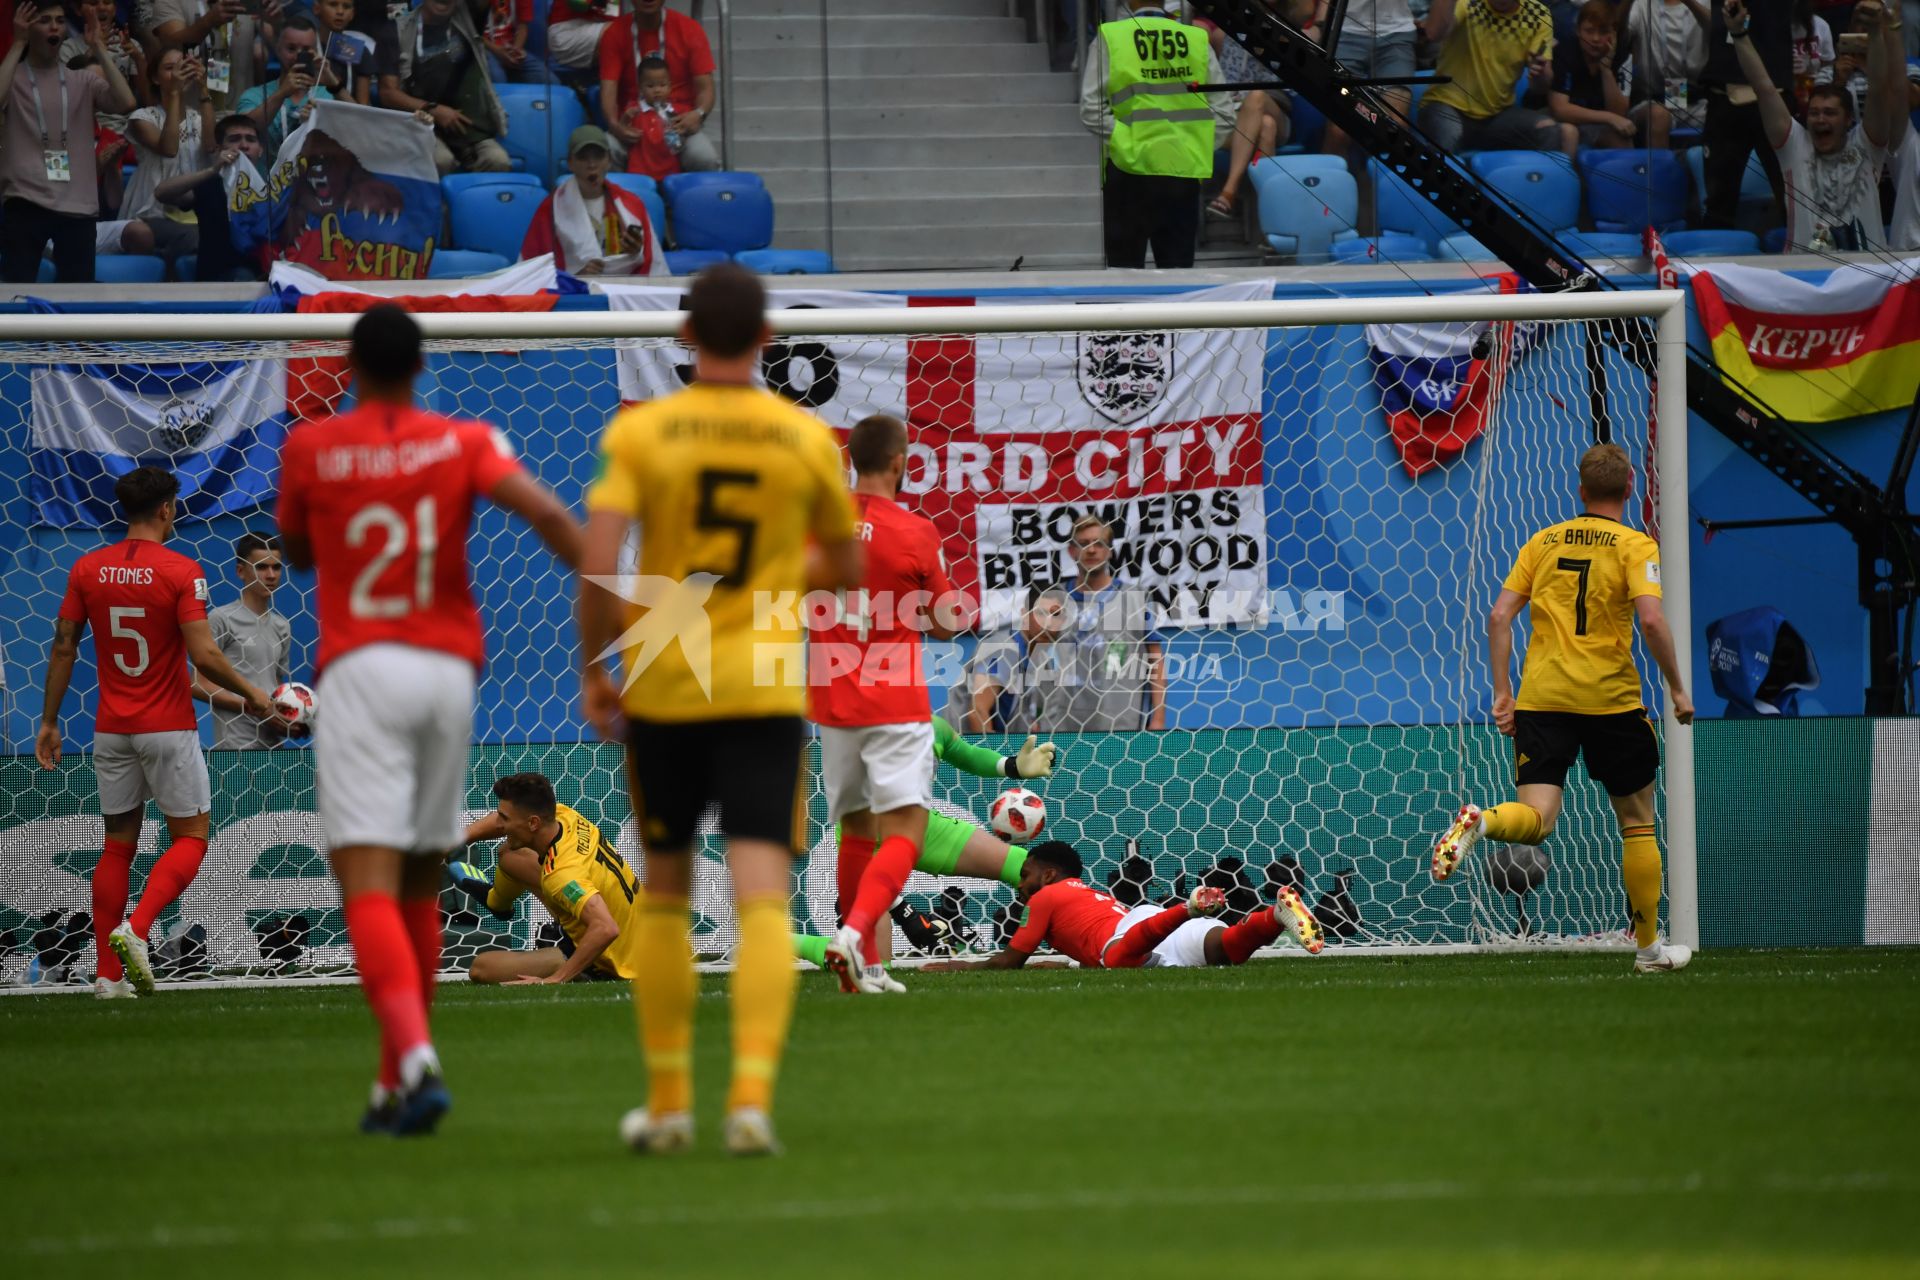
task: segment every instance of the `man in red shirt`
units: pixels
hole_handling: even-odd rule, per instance
[[[1043,942],[1087,968],[1200,967],[1240,964],[1284,933],[1313,955],[1323,949],[1321,930],[1295,890],[1283,886],[1279,901],[1232,926],[1210,918],[1226,906],[1225,891],[1209,886],[1195,890],[1187,904],[1169,907],[1147,904],[1129,910],[1110,895],[1083,883],[1083,862],[1071,845],[1052,840],[1030,849],[1015,893],[1028,905],[1025,919],[1003,951],[980,961],[947,961],[926,966],[929,971],[1021,968]]]
[[[829,822],[840,823],[839,882],[844,924],[827,949],[827,962],[847,992],[904,992],[883,968],[874,931],[912,872],[925,836],[934,762],[931,708],[921,663],[921,631],[945,640],[957,630],[957,611],[933,522],[904,510],[896,501],[907,458],[907,429],[898,418],[875,414],[855,424],[848,437],[848,451],[855,470],[856,533],[868,553],[863,587],[842,597],[840,616],[833,625],[811,635],[809,646],[810,717],[819,725]]]
[[[524,472],[501,433],[483,423],[448,419],[413,408],[413,382],[423,367],[421,329],[400,307],[385,304],[369,309],[354,326],[350,356],[358,404],[352,412],[295,427],[283,447],[279,520],[286,559],[295,567],[316,569],[319,634],[315,759],[319,810],[363,987],[381,1029],[380,1070],[362,1130],[403,1135],[430,1133],[450,1104],[429,1034],[428,1009],[440,953],[440,854],[461,846],[474,684],[485,654],[481,620],[471,595],[466,547],[475,501],[483,497],[521,517],[569,568],[579,563],[581,529],[551,492]]]
[[[99,681],[93,756],[104,826],[103,851],[91,878],[92,912],[97,944],[96,995],[108,999],[154,993],[145,937],[155,920],[190,885],[206,853],[210,831],[210,783],[199,741],[187,660],[209,681],[244,698],[247,712],[263,719],[275,714],[265,694],[239,675],[217,645],[206,619],[207,581],[198,563],[162,546],[172,533],[177,511],[178,480],[160,467],[140,466],[119,479],[114,492],[129,525],[124,540],[86,554],[73,567],[57,618],[34,754],[43,769],[57,768],[62,744],[58,713],[70,682],[83,630],[93,629]],[[123,920],[145,804],[155,799],[168,827],[170,844],[153,869],[131,918]]]
[[[639,132],[627,123],[627,113],[640,105],[639,61],[646,56],[659,56],[667,62],[672,84],[669,128],[680,135],[679,163],[684,171],[718,170],[722,163],[711,138],[702,131],[716,99],[714,77],[716,63],[703,28],[689,16],[666,8],[664,0],[633,0],[633,12],[607,25],[598,45],[601,106],[611,134],[624,149],[639,141]],[[624,163],[624,150],[616,160]]]

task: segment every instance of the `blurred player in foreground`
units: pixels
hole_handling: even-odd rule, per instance
[[[744,1155],[776,1152],[770,1105],[796,993],[788,902],[793,856],[805,847],[804,656],[798,598],[806,589],[839,590],[860,584],[863,559],[838,444],[823,422],[757,384],[761,351],[770,339],[761,282],[746,269],[726,263],[701,272],[690,288],[683,340],[695,351],[696,381],[684,391],[619,413],[605,430],[598,482],[592,488],[580,607],[584,710],[601,735],[615,740],[625,728],[632,804],[644,847],[644,888],[634,956],[640,972],[633,985],[648,1080],[647,1104],[623,1118],[622,1135],[637,1151],[685,1151],[693,1142],[691,1055],[696,982],[689,938],[692,842],[702,810],[717,805],[734,890],[739,938],[731,984],[733,1064],[725,1138],[728,1151]],[[618,577],[621,548],[636,524],[640,531],[637,573]],[[625,693],[617,691],[604,662],[618,647],[625,675]],[[636,606],[622,634],[615,590]]]
[[[1227,905],[1224,891],[1212,886],[1196,889],[1186,904],[1167,908],[1149,903],[1130,910],[1107,893],[1085,884],[1083,863],[1074,848],[1061,841],[1047,841],[1028,851],[1017,892],[1027,907],[1025,919],[1004,950],[981,961],[940,961],[925,967],[930,971],[1021,968],[1043,943],[1087,968],[1200,967],[1240,964],[1284,934],[1315,955],[1324,947],[1319,927],[1295,890],[1283,886],[1279,901],[1232,926],[1209,918]]]
[[[1488,623],[1494,723],[1515,742],[1516,800],[1486,808],[1466,803],[1432,850],[1433,878],[1446,880],[1481,838],[1535,846],[1549,838],[1561,809],[1566,776],[1577,757],[1584,757],[1588,773],[1607,790],[1621,832],[1623,877],[1637,946],[1636,972],[1672,971],[1688,965],[1691,948],[1660,941],[1657,928],[1663,864],[1655,833],[1655,781],[1659,765],[1659,742],[1642,700],[1640,676],[1632,655],[1634,621],[1665,678],[1676,718],[1683,725],[1694,717],[1661,604],[1659,548],[1653,539],[1623,523],[1624,506],[1632,487],[1632,464],[1621,446],[1605,443],[1588,449],[1579,462],[1580,515],[1537,532],[1524,546],[1492,609]],[[1517,701],[1511,688],[1512,626],[1521,609],[1530,607],[1532,628]]]
[[[42,769],[56,769],[62,749],[59,715],[86,628],[94,631],[99,687],[93,756],[104,828],[103,850],[91,878],[92,916],[97,942],[96,996],[122,998],[155,991],[145,936],[159,915],[183,893],[200,869],[210,837],[210,784],[191,698],[187,659],[206,680],[242,698],[246,713],[262,720],[275,714],[264,692],[238,674],[216,644],[207,620],[208,581],[197,562],[163,546],[174,530],[179,484],[171,472],[145,465],[118,479],[114,491],[128,526],[122,541],[83,555],[73,566],[55,624],[35,753]],[[133,915],[123,921],[145,805],[152,798],[166,821],[170,843],[150,873]]]
[[[571,568],[580,561],[580,529],[551,492],[525,473],[502,434],[484,423],[452,420],[413,408],[413,382],[423,368],[422,333],[411,315],[385,303],[368,310],[354,326],[350,354],[357,404],[349,413],[295,427],[283,448],[279,519],[286,558],[296,568],[317,570],[319,717],[314,738],[318,804],[361,982],[381,1030],[379,1068],[362,1129],[404,1136],[431,1132],[451,1103],[429,1031],[429,1008],[441,951],[441,856],[460,845],[475,682],[484,658],[483,630],[470,588],[467,542],[475,501],[484,498],[518,516]]]
[[[480,984],[560,984],[588,974],[632,980],[639,975],[632,953],[637,942],[638,900],[634,874],[598,827],[569,806],[558,804],[551,781],[537,772],[499,777],[492,789],[497,809],[469,825],[465,842],[503,840],[491,883],[466,863],[454,864],[455,882],[499,918],[511,917],[518,896],[531,890],[565,932],[569,948],[480,952],[469,965],[470,980]]]

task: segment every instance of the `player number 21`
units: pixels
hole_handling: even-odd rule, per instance
[[[437,547],[437,512],[435,500],[430,494],[415,503],[411,531],[400,513],[389,504],[375,503],[362,508],[349,521],[345,530],[347,546],[359,548],[376,532],[382,539],[378,550],[353,581],[348,604],[352,615],[359,618],[388,619],[403,617],[413,610],[430,608],[434,594],[433,563]],[[411,541],[415,558],[412,596],[375,594],[375,587],[388,568],[406,554]]]

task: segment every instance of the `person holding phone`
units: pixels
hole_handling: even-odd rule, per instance
[[[305,121],[315,100],[332,100],[335,94],[319,81],[321,66],[318,29],[311,19],[297,15],[286,22],[275,45],[282,72],[280,77],[246,91],[239,100],[237,112],[251,116],[261,130],[263,150],[269,165],[275,160],[286,137]]]
[[[263,19],[269,21],[279,17],[281,0],[154,0],[154,34],[162,47],[173,47],[193,55],[203,68],[204,76],[191,87],[184,105],[188,111],[198,111],[201,96],[212,95],[216,115],[230,111],[249,88],[255,85],[260,66],[256,53]]]
[[[198,169],[205,159],[205,142],[213,137],[212,100],[204,93],[197,93],[198,106],[189,110],[184,104],[190,90],[199,87],[205,73],[199,62],[176,48],[164,48],[150,69],[154,90],[160,105],[139,108],[129,119],[128,133],[134,144],[136,169],[128,185],[120,214],[123,219],[143,221],[153,239],[153,251],[171,262],[198,251],[197,220],[192,211],[168,206],[157,197],[157,187],[164,181]]]

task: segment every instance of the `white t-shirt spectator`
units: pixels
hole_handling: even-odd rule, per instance
[[[1826,83],[1832,80],[1836,51],[1829,23],[1817,16],[1812,19],[1812,31],[1796,20],[1792,25],[1792,67],[1795,76],[1809,78],[1815,83]]]
[[[1350,0],[1341,29],[1342,36],[1357,36],[1372,37],[1411,32],[1416,28],[1407,0]]]
[[[1887,156],[1885,149],[1871,143],[1857,124],[1850,132],[1844,145],[1828,155],[1818,155],[1802,123],[1793,121],[1788,139],[1776,152],[1784,176],[1789,248],[1803,248],[1814,241],[1817,223],[1833,228],[1854,224],[1858,229],[1860,249],[1885,249],[1878,191],[1878,176]],[[1831,230],[1828,236],[1838,242]]]
[[[1683,0],[1642,0],[1629,13],[1627,42],[1631,52],[1630,72],[1639,98],[1666,104],[1674,114],[1674,127],[1698,127],[1704,120],[1705,96],[1689,92],[1685,111],[1678,109],[1678,96],[1669,99],[1666,89],[1669,81],[1695,81],[1705,69],[1707,60],[1707,36],[1705,30]]]
[[[126,220],[166,216],[180,220],[181,211],[170,208],[157,200],[154,193],[158,185],[170,178],[194,172],[206,166],[207,158],[202,151],[202,119],[197,109],[182,112],[176,154],[170,157],[142,145],[130,130],[128,137],[133,146],[137,168],[127,183],[120,216]],[[166,112],[162,106],[139,108],[129,116],[129,121],[145,121],[163,130]]]
[[[1920,250],[1920,132],[1909,127],[1902,130],[1901,138],[1889,155],[1895,195],[1889,248],[1906,251]]]

